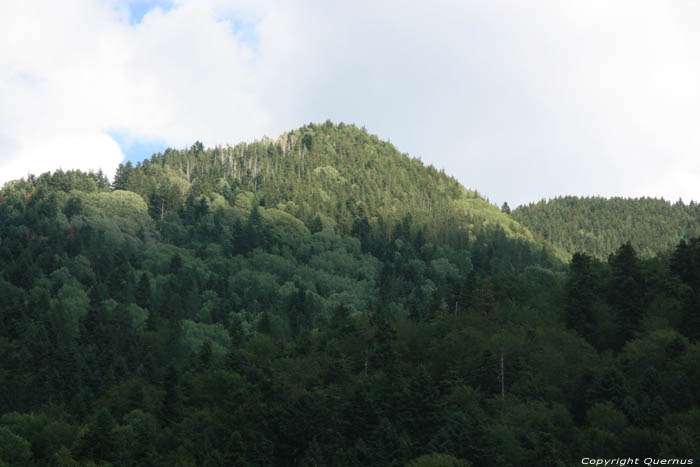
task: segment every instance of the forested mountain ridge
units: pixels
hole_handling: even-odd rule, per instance
[[[403,221],[413,229],[420,230],[427,240],[461,247],[490,230],[501,229],[507,237],[533,243],[533,235],[511,218],[486,201],[475,192],[464,188],[452,177],[398,151],[394,146],[354,126],[327,122],[320,125],[311,124],[280,136],[277,140],[267,138],[251,143],[205,149],[199,142],[186,150],[168,150],[132,167],[130,163],[119,168],[115,178],[114,188],[137,192],[148,202],[155,219],[180,210],[187,196],[194,199],[203,196],[210,200],[223,198],[232,205],[248,206],[253,198],[262,206],[279,209],[293,215],[308,225],[330,217],[341,233],[349,234],[358,229],[369,229],[391,241],[394,228]]]
[[[685,205],[681,200],[674,203],[661,199],[653,198],[615,198],[563,196],[546,201],[520,206],[512,211],[513,218],[533,232],[538,240],[548,243],[558,250],[567,252],[569,257],[577,252],[583,252],[604,259],[622,244],[629,241],[643,257],[651,257],[660,252],[670,250],[682,239],[700,236],[700,206],[694,202]]]
[[[391,466],[434,467],[574,465],[584,456],[700,458],[700,331],[700,241],[679,242],[672,254],[643,259],[630,244],[621,245],[605,262],[581,253],[565,268],[507,217],[447,176],[406,157],[354,126],[310,125],[280,139],[206,151],[200,143],[185,151],[169,150],[135,166],[121,166],[112,185],[102,174],[58,171],[8,183],[0,191],[0,466]]]

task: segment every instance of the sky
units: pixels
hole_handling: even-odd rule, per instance
[[[208,147],[274,137],[310,122],[352,122],[393,143],[401,151],[444,170],[499,205],[506,200],[511,207],[561,195],[663,197],[668,200],[700,200],[700,0],[637,0],[535,1],[507,0],[355,1],[351,2],[222,0],[65,0],[58,2],[24,0],[20,2],[0,1],[0,178],[0,183],[50,170],[101,169],[110,176],[123,160],[139,161],[167,147],[185,148],[200,140]]]

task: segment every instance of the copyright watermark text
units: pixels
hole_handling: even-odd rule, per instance
[[[630,457],[626,458],[595,458],[585,457],[581,459],[581,464],[585,465],[600,466],[615,466],[638,465],[654,466],[657,465],[693,465],[694,463],[693,459],[689,458],[685,459],[669,458],[634,458]]]

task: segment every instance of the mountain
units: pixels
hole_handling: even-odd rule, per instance
[[[372,309],[380,308],[389,317],[429,318],[442,310],[468,308],[482,291],[474,288],[480,277],[523,272],[535,266],[560,271],[564,265],[525,228],[446,174],[398,152],[393,146],[352,125],[308,125],[274,140],[266,139],[233,147],[205,149],[200,142],[185,150],[169,149],[140,163],[119,166],[112,185],[102,174],[58,171],[7,183],[0,192],[0,273],[31,317],[47,308],[62,316],[65,336],[75,338],[92,310],[100,316],[121,310],[139,331],[176,329],[184,334],[176,340],[192,351],[209,341],[215,353],[223,354],[230,345],[232,333],[245,339],[262,330],[285,342],[301,333],[328,325],[339,306],[355,319]],[[34,289],[49,295],[31,298]],[[134,354],[122,348],[113,354]]]
[[[169,215],[178,213],[182,208],[203,199],[210,205],[230,206],[248,212],[253,204],[291,215],[308,226],[330,223],[339,233],[360,237],[365,249],[383,242],[390,244],[396,235],[420,236],[425,241],[466,250],[477,245],[491,245],[487,254],[478,246],[471,259],[477,269],[483,272],[517,270],[533,262],[541,261],[550,264],[556,261],[554,251],[537,242],[529,230],[442,171],[401,153],[392,145],[354,126],[327,122],[320,125],[311,124],[280,136],[277,140],[267,138],[251,143],[206,149],[199,142],[186,150],[169,149],[133,167],[129,164],[119,167],[114,182],[114,188],[139,193],[149,205],[149,211],[157,222],[167,224]]]
[[[646,259],[630,243],[620,245],[606,261],[576,253],[568,267],[526,227],[444,174],[352,125],[309,125],[273,139],[206,150],[199,142],[186,150],[169,149],[135,165],[121,165],[112,184],[103,174],[58,171],[11,182],[0,189],[0,466],[238,466],[505,466],[572,465],[590,455],[684,458],[699,456],[700,384],[700,240],[680,241],[672,254]]]
[[[549,243],[555,249],[567,252],[569,257],[576,252],[584,252],[602,259],[606,258],[625,242],[630,242],[643,257],[651,257],[660,252],[670,250],[682,239],[700,236],[700,206],[696,203],[684,204],[681,200],[674,203],[661,199],[649,198],[614,198],[566,196],[521,206],[512,211],[512,217],[532,232],[538,240]]]
[[[357,216],[363,217],[390,241],[395,224],[409,216],[413,225],[423,230],[427,239],[456,244],[467,241],[490,226],[502,229],[509,238],[532,241],[532,234],[479,196],[477,192],[464,188],[452,177],[398,151],[394,146],[354,126],[327,122],[321,125],[312,124],[282,135],[275,140],[270,139],[205,150],[199,142],[186,151],[169,149],[134,167],[122,166],[117,173],[114,187],[139,193],[153,204],[152,209],[178,210],[186,193],[192,197],[219,195],[234,205],[236,197],[252,196],[263,206],[280,208],[308,224],[317,216],[331,218],[342,232],[350,233]],[[163,186],[179,185],[180,193],[167,195]],[[150,183],[144,183],[144,178],[150,178]]]

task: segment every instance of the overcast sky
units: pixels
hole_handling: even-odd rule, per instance
[[[398,2],[256,1],[197,0],[128,2],[104,0],[0,1],[0,182],[58,168],[102,169],[110,175],[125,157],[138,161],[166,147],[186,148],[198,139],[208,146],[272,137],[309,122],[352,122],[452,175],[498,204],[507,201],[513,206],[563,194],[700,199],[700,5],[698,1],[592,0],[510,0]]]

